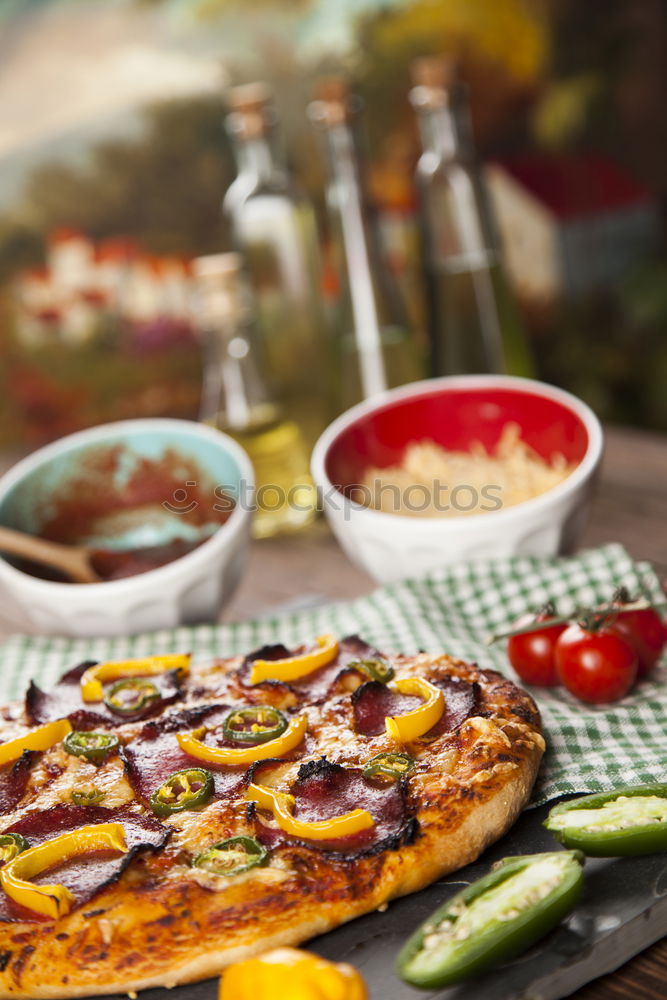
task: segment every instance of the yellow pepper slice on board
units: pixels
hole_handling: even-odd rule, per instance
[[[425,679],[416,677],[397,680],[391,685],[392,689],[402,694],[417,696],[424,699],[424,703],[414,710],[399,716],[393,717],[389,716],[385,717],[385,726],[387,735],[392,739],[401,743],[407,743],[415,740],[430,730],[440,720],[445,708],[445,701],[443,691]]]
[[[327,634],[316,637],[316,642],[318,649],[292,657],[272,661],[259,659],[252,662],[250,680],[251,684],[256,684],[268,679],[286,681],[294,680],[306,675],[332,662],[339,653],[339,644],[332,634]]]
[[[119,823],[108,823],[84,827],[61,835],[28,849],[11,860],[0,870],[0,883],[5,892],[16,902],[33,911],[54,919],[67,914],[75,903],[75,897],[63,884],[34,885],[28,880],[48,869],[79,855],[95,851],[112,850],[127,853],[127,848],[123,826]]]
[[[182,669],[186,674],[189,670],[191,654],[166,654],[122,661],[110,661],[98,664],[89,668],[82,676],[80,681],[82,699],[86,702],[98,702],[104,699],[103,682],[129,677],[146,676],[153,676],[174,669]]]
[[[21,736],[0,745],[0,766],[10,763],[21,757],[22,753],[26,750],[42,751],[50,748],[63,740],[66,735],[72,730],[72,726],[67,719],[60,719],[45,724]]]
[[[276,738],[263,743],[246,748],[215,747],[204,744],[198,737],[204,732],[203,728],[190,733],[177,734],[176,738],[182,750],[194,758],[216,764],[230,766],[246,765],[258,761],[281,756],[300,744],[306,732],[308,721],[304,714],[293,719],[283,734]]]
[[[292,815],[296,799],[291,795],[251,783],[244,798],[257,803],[262,808],[272,812],[278,825],[284,832],[303,839],[318,840],[336,839],[351,836],[373,826],[375,821],[368,811],[361,809],[356,809],[331,819],[311,822],[299,820]]]
[[[219,1000],[273,1000],[281,996],[290,1000],[368,1000],[368,994],[363,978],[354,967],[346,963],[332,963],[311,953],[290,948],[278,948],[259,956],[238,962],[224,971],[220,983]]]

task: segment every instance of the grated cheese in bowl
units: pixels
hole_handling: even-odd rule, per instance
[[[499,442],[493,452],[489,452],[479,441],[472,442],[468,452],[448,450],[430,440],[410,443],[400,464],[384,468],[372,467],[366,470],[362,483],[351,489],[350,496],[356,502],[383,512],[418,517],[445,517],[473,515],[514,506],[551,490],[571,474],[577,463],[569,464],[561,453],[554,453],[548,462],[521,438],[521,428],[514,421],[504,425]]]

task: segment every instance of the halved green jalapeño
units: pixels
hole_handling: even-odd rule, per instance
[[[208,872],[218,875],[230,876],[239,874],[257,866],[265,863],[268,857],[268,852],[255,838],[246,836],[236,836],[217,843],[193,859],[194,866]]]
[[[106,798],[106,793],[98,789],[92,789],[90,790],[78,790],[72,791],[71,796],[72,802],[77,805],[81,806],[98,805]]]
[[[394,676],[394,670],[391,664],[386,660],[382,658],[365,658],[352,660],[348,662],[347,666],[360,672],[370,679],[387,684]]]
[[[398,753],[380,753],[372,758],[363,769],[363,777],[367,778],[394,781],[411,772],[415,766],[414,760],[406,754]]]
[[[101,763],[114,750],[119,747],[119,740],[115,735],[95,732],[78,731],[74,730],[67,734],[63,742],[65,751],[74,756],[82,757],[94,763]]]
[[[183,811],[195,809],[206,804],[212,795],[214,788],[213,776],[209,771],[199,768],[189,768],[175,772],[154,792],[150,799],[150,804],[154,813],[160,817],[164,817]]]
[[[110,711],[123,716],[130,716],[136,714],[144,709],[152,702],[160,698],[160,691],[154,683],[142,678],[130,678],[114,683],[105,694],[104,703]]]
[[[621,787],[611,792],[593,794],[560,804],[552,808],[544,825],[560,841],[570,848],[577,848],[589,856],[606,857],[640,855],[667,851],[667,784],[649,784],[651,785]]]
[[[16,856],[29,848],[29,843],[22,835],[15,833],[0,834],[0,863],[4,864],[14,859]]]
[[[234,710],[225,718],[223,725],[223,734],[226,739],[249,745],[258,745],[278,737],[288,728],[288,720],[284,714],[272,706],[259,705],[246,707]]]
[[[519,954],[555,927],[573,908],[579,896],[583,880],[583,855],[577,851],[560,851],[548,853],[506,858],[487,875],[455,895],[441,907],[415,932],[402,949],[397,960],[397,971],[401,978],[412,985],[424,988],[440,988],[481,973],[496,963]]]

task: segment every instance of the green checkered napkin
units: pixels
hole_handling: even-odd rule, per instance
[[[366,597],[273,618],[239,624],[184,627],[131,637],[82,639],[15,636],[0,647],[0,702],[20,697],[31,676],[42,686],[53,684],[66,669],[85,659],[100,660],[167,652],[192,651],[197,659],[246,652],[267,642],[282,641],[288,646],[329,630],[340,636],[355,632],[387,652],[443,651],[512,676],[502,641],[490,648],[483,643],[489,633],[507,628],[520,613],[553,599],[563,612],[576,603],[587,605],[609,599],[616,586],[625,585],[633,594],[640,590],[657,600],[662,594],[658,579],[648,564],[633,562],[621,546],[610,545],[567,559],[516,558],[444,568],[426,577],[381,588]],[[667,781],[667,664],[663,666],[620,703],[598,708],[579,703],[562,690],[536,689],[532,691],[542,711],[547,750],[532,802],[538,804],[563,793],[606,790],[623,783]]]

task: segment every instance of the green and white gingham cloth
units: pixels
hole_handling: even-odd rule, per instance
[[[31,677],[43,686],[51,686],[66,669],[86,659],[112,659],[156,653],[190,651],[199,659],[246,652],[265,643],[279,641],[289,646],[329,630],[340,636],[355,632],[385,652],[445,652],[513,676],[502,641],[489,648],[484,642],[488,634],[508,628],[520,613],[553,599],[564,613],[576,604],[590,605],[609,599],[617,586],[624,585],[634,594],[640,591],[656,601],[663,597],[659,580],[648,563],[635,563],[620,545],[609,545],[565,559],[514,558],[443,568],[423,578],[387,586],[356,600],[239,624],[193,626],[126,637],[87,639],[15,636],[0,646],[0,703],[20,697]],[[603,707],[588,706],[575,700],[562,689],[530,689],[542,712],[547,750],[533,798],[534,806],[564,793],[606,790],[622,784],[667,781],[667,663],[661,666],[622,701]]]

